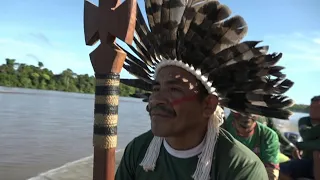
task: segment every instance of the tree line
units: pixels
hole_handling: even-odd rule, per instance
[[[63,71],[59,74],[55,74],[50,70],[44,67],[44,65],[42,62],[38,62],[38,66],[23,64],[25,63],[18,63],[15,59],[11,59],[7,58],[4,64],[0,65],[0,86],[15,87],[36,89],[49,90],[63,91],[67,92],[88,93],[94,93],[95,89],[95,80],[94,76],[90,76],[87,74],[76,74],[69,68]],[[120,83],[120,96],[128,96],[137,93],[144,93],[139,89],[137,89]],[[289,109],[296,112],[309,112],[309,106],[302,104],[297,104],[289,108]]]
[[[295,104],[295,105],[289,108],[288,109],[295,112],[309,113],[310,107],[309,109],[309,105],[299,104]]]
[[[90,76],[87,74],[78,74],[74,73],[71,69],[67,69],[63,71],[59,74],[55,74],[47,68],[45,68],[43,62],[38,62],[38,66],[23,64],[25,63],[19,63],[14,59],[10,59],[5,59],[5,64],[0,65],[0,86],[13,87],[26,88],[48,90],[52,90],[69,92],[86,93],[91,93],[91,94],[95,92],[95,80],[94,76]],[[128,96],[135,93],[140,92],[140,90],[120,83],[120,96]]]

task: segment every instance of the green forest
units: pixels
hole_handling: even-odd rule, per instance
[[[295,105],[289,108],[288,109],[295,112],[309,113],[309,105],[299,104],[295,104]]]
[[[36,89],[49,90],[63,91],[67,92],[90,93],[94,93],[95,84],[95,80],[94,76],[90,76],[87,74],[78,74],[74,73],[71,69],[67,69],[59,74],[55,74],[50,70],[44,67],[44,65],[42,62],[38,62],[38,66],[23,64],[25,63],[19,63],[14,59],[10,59],[5,59],[5,64],[0,65],[0,86],[15,87]],[[120,96],[128,96],[135,93],[141,93],[140,90],[120,83]],[[297,104],[288,109],[297,112],[309,112],[309,105]]]
[[[25,63],[19,63],[14,59],[9,59],[5,59],[5,64],[0,65],[0,86],[15,87],[36,89],[49,90],[63,91],[67,92],[90,93],[94,93],[95,87],[95,80],[94,76],[90,76],[87,74],[78,74],[74,73],[71,69],[67,69],[59,74],[55,74],[50,70],[44,67],[44,65],[42,62],[38,62],[38,66],[23,64]],[[137,92],[141,92],[139,90],[132,87],[120,84],[120,96],[128,96]]]

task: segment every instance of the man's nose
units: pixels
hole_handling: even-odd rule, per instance
[[[161,99],[161,95],[159,98],[159,95],[156,95],[152,94],[149,96],[148,105],[146,107],[146,111],[150,113],[151,108],[160,104],[166,103],[165,102],[165,101],[162,97]]]
[[[159,93],[155,94],[151,94],[149,97],[149,105],[153,106],[159,104],[165,104],[169,102],[167,98],[166,98],[162,95]]]

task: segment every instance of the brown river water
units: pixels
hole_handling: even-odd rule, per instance
[[[92,136],[94,95],[71,93],[13,88],[0,87],[0,180],[24,180],[38,175],[38,174],[63,165],[63,164],[74,161],[92,155]],[[146,103],[144,103],[139,99],[120,97],[118,133],[118,148],[123,149],[129,141],[141,133],[146,131],[150,128],[149,123],[149,118],[145,110]],[[290,121],[276,121],[278,126],[284,131],[297,131],[297,120],[301,117],[307,114],[296,113],[292,116]]]

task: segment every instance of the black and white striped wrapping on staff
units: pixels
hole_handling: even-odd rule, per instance
[[[96,147],[100,147],[105,149],[109,149],[117,147],[117,133],[118,111],[119,100],[120,86],[120,74],[111,73],[109,74],[95,74],[96,80],[95,101],[94,118],[93,145]]]

